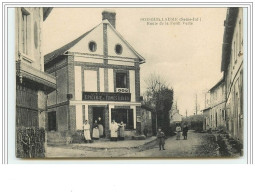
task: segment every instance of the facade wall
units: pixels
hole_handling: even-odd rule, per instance
[[[217,129],[220,127],[226,127],[226,120],[225,115],[226,111],[225,104],[225,84],[223,80],[221,83],[210,91],[210,107],[211,105],[210,114],[210,128],[213,129]]]
[[[229,58],[231,59],[227,69],[225,72],[227,89],[226,96],[227,101],[226,102],[227,113],[226,114],[227,125],[230,135],[239,140],[243,143],[243,15],[242,8],[239,8],[239,11],[235,26],[232,43],[231,57]]]
[[[15,15],[16,19],[15,28],[15,57],[17,74],[16,85],[16,126],[32,127],[47,128],[47,89],[49,89],[46,83],[49,82],[49,78],[54,84],[55,78],[49,76],[48,74],[44,73],[44,58],[42,48],[42,34],[43,12],[43,8],[35,8],[31,7],[27,8],[20,7],[15,9]]]
[[[46,69],[53,74],[57,74],[57,91],[52,93],[52,97],[49,96],[49,101],[48,105],[53,108],[55,106],[49,103],[55,99],[59,100],[56,105],[65,103],[68,105],[66,110],[62,110],[63,113],[58,112],[60,116],[63,114],[67,117],[67,125],[69,130],[73,131],[82,129],[84,121],[88,120],[92,128],[95,118],[99,116],[97,108],[102,108],[102,114],[105,131],[105,135],[109,137],[109,125],[114,118],[113,114],[117,109],[121,109],[121,116],[116,116],[116,120],[121,120],[121,117],[125,116],[130,121],[132,116],[132,121],[127,124],[133,128],[128,130],[137,130],[137,132],[141,132],[141,114],[140,91],[140,69],[137,56],[133,50],[119,37],[118,33],[116,33],[105,22],[96,27],[87,35],[67,51],[67,64],[59,70],[54,71],[53,67],[58,63],[64,63],[66,62],[55,61]],[[120,101],[108,101],[92,100],[88,101],[84,100],[82,96],[83,92],[102,92],[121,93],[120,89],[125,91],[125,93],[131,93],[131,101],[122,102]],[[123,48],[121,53],[116,53],[115,48],[116,44],[120,44]],[[89,46],[91,42],[96,43],[95,51],[92,51]],[[122,74],[124,74],[123,87],[120,87],[119,81]],[[65,94],[72,94],[72,98],[68,99]],[[66,75],[67,80],[62,79],[61,75]],[[57,120],[58,124],[61,120]]]
[[[43,59],[41,43],[42,41],[42,32],[43,12],[42,8],[16,8],[16,23],[15,27],[16,33],[16,59],[20,59],[25,63],[26,63],[39,70],[44,71]]]

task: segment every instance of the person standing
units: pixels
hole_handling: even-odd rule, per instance
[[[177,135],[176,140],[180,140],[181,132],[182,131],[180,125],[181,124],[177,124],[176,131]]]
[[[162,150],[160,149],[165,150],[164,146],[165,144],[165,140],[166,136],[165,136],[164,132],[161,131],[161,128],[158,129],[157,137],[159,146],[159,150]]]
[[[100,137],[103,137],[104,133],[104,129],[102,119],[101,117],[98,117],[98,126]]]
[[[84,134],[85,142],[88,143],[88,142],[91,143],[90,127],[90,123],[89,125],[88,120],[85,120],[84,124],[83,125]]]
[[[113,120],[110,127],[111,135],[111,141],[117,141],[118,135],[118,124],[114,121],[116,120]]]
[[[126,124],[122,123],[124,122],[122,120],[121,123],[119,125],[119,138],[120,140],[124,140],[124,135],[125,137],[124,133],[125,135],[125,128]]]
[[[183,131],[184,140],[187,140],[188,126],[187,124],[184,124]]]
[[[92,135],[93,139],[98,140],[99,138],[99,132],[97,120],[95,120],[95,123],[93,125],[93,131]]]

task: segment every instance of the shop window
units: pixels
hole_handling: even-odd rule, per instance
[[[89,42],[89,49],[91,52],[95,52],[97,48],[97,44],[93,41]]]
[[[116,88],[127,88],[127,74],[125,73],[116,73]]]
[[[111,109],[111,119],[116,121],[118,123],[120,123],[122,120],[125,125],[126,123],[126,130],[129,130],[134,128],[133,113],[133,109],[127,109],[117,108],[115,109]]]

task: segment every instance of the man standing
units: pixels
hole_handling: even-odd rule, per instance
[[[184,140],[187,140],[188,126],[185,122],[183,129],[183,132]]]

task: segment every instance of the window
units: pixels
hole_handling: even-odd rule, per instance
[[[22,30],[21,35],[22,47],[22,51],[24,54],[28,54],[28,42],[29,36],[28,38],[29,32],[29,23],[28,25],[29,19],[29,12],[27,11],[23,8],[20,10],[22,11],[21,26],[21,32]]]
[[[119,44],[118,43],[115,47],[115,52],[120,55],[121,54],[122,54],[123,49],[121,45]]]
[[[125,73],[116,73],[116,88],[127,88],[127,74]]]
[[[89,49],[91,52],[95,52],[97,48],[97,44],[93,41],[89,42]]]

